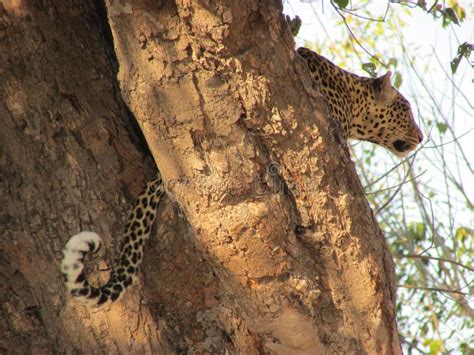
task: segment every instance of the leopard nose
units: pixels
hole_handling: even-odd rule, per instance
[[[423,134],[420,130],[418,133],[418,143],[421,143],[423,140]]]
[[[416,137],[418,138],[418,143],[421,143],[422,142],[424,137],[423,138],[423,134],[420,128],[416,125],[415,125],[414,129],[416,133]],[[414,136],[413,138],[415,138]]]
[[[393,144],[394,148],[399,152],[402,153],[408,151],[410,148],[410,146],[408,142],[401,140],[396,140]]]

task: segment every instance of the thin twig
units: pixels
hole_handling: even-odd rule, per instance
[[[410,182],[414,179],[417,179],[426,173],[429,170],[424,170],[424,171],[413,177],[409,179],[405,180],[400,183],[389,187],[374,191],[367,192],[366,195],[377,194],[395,189],[395,188],[399,189],[398,188],[405,184]]]
[[[411,254],[407,255],[394,255],[395,258],[417,258],[421,259],[434,260],[455,264],[468,270],[474,272],[474,268],[472,268],[461,263],[457,261],[436,257],[424,255],[414,254]]]
[[[386,17],[387,16],[390,6],[390,0],[388,0],[387,3],[386,9],[384,14],[383,16],[383,20],[385,23]]]
[[[369,52],[360,42],[352,31],[346,20],[346,19],[339,9],[333,2],[332,0],[330,2],[333,7],[337,13],[342,19],[344,23],[345,26],[349,32],[351,36],[363,51],[371,57],[373,58],[383,66],[387,66],[382,62],[374,55]]]
[[[375,212],[376,215],[380,213],[395,197],[401,189],[404,184],[408,182],[413,182],[415,181],[411,181],[416,177],[413,177],[412,175],[412,180],[409,180],[408,179],[409,174],[410,176],[411,168],[415,160],[415,159],[418,152],[417,150],[413,155],[413,157],[410,162],[409,160],[408,163],[409,167],[402,181],[397,188],[390,198],[378,209]]]
[[[396,285],[396,287],[403,288],[411,289],[415,289],[429,291],[433,291],[451,293],[458,294],[466,296],[470,295],[467,293],[456,290],[445,289],[441,288],[429,287],[420,287],[409,285]]]
[[[355,17],[360,18],[364,20],[376,22],[385,22],[385,19],[378,19],[364,16],[356,13],[350,10],[344,9],[339,8],[339,10],[345,13],[347,13]]]

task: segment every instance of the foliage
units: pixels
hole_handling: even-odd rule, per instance
[[[383,1],[311,1],[312,18],[297,12],[295,2],[288,3],[288,13],[301,15],[303,20],[298,41],[322,54],[346,69],[360,68],[359,74],[379,75],[388,69],[394,72],[394,85],[409,97],[426,137],[423,147],[402,162],[370,144],[356,142],[353,146],[358,172],[366,189],[368,198],[385,233],[397,264],[398,303],[397,307],[401,341],[406,352],[428,354],[456,353],[471,354],[474,341],[474,229],[474,201],[472,197],[472,177],[474,173],[474,157],[466,152],[474,148],[474,125],[471,117],[472,107],[467,94],[466,71],[470,69],[468,62],[473,46],[467,42],[458,43],[449,55],[449,47],[429,48],[415,41],[417,33],[409,25],[423,16],[433,18],[433,26],[458,38],[457,32],[468,18],[464,5],[459,1],[391,1]],[[306,40],[317,32],[316,41]],[[377,4],[380,13],[373,14]]]
[[[297,36],[297,34],[298,34],[302,24],[301,18],[298,16],[294,16],[296,17],[292,18],[289,16],[287,14],[285,18],[288,24],[293,35],[293,36]]]
[[[456,0],[448,1],[447,6],[445,0],[442,5],[439,1],[434,1],[429,6],[425,0],[412,1],[396,0],[391,0],[390,3],[401,4],[413,8],[418,7],[425,11],[427,14],[431,14],[435,19],[441,19],[442,28],[446,28],[452,24],[460,25],[466,18],[466,9]],[[474,45],[466,42],[458,46],[458,54],[451,60],[451,69],[453,74],[455,73],[461,59],[465,57],[468,62]],[[349,8],[350,1],[346,0],[330,0],[331,5],[335,8],[338,13],[342,16],[341,11],[356,15],[357,11],[357,7]],[[370,70],[367,72],[372,75],[372,71]],[[370,19],[374,21],[379,21],[376,19]],[[385,21],[386,12],[383,19]],[[364,63],[367,65],[370,63]]]
[[[474,49],[474,45],[467,42],[462,43],[458,48],[458,52],[456,56],[451,62],[451,69],[452,73],[455,73],[458,67],[460,62],[463,57],[467,60],[469,60],[471,54]]]

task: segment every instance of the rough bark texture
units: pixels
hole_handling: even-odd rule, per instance
[[[160,327],[147,309],[141,309],[138,301],[120,305],[109,312],[97,312],[76,304],[67,297],[60,272],[61,249],[71,235],[85,229],[101,232],[111,251],[116,244],[130,204],[146,180],[154,174],[150,162],[146,163],[144,149],[137,144],[138,139],[118,89],[106,39],[96,9],[90,5],[62,2],[7,2],[1,5],[0,59],[1,175],[2,234],[0,244],[1,270],[0,352],[33,353],[60,352],[90,349],[107,352],[134,350],[167,349],[166,341],[160,337]],[[107,272],[100,275],[105,280]]]
[[[0,353],[4,349],[107,353],[178,352],[201,353],[400,353],[395,320],[393,261],[370,210],[344,145],[339,142],[338,127],[323,116],[324,106],[305,82],[304,68],[295,56],[293,40],[283,19],[280,1],[107,1],[108,25],[101,8],[56,0],[31,4],[19,1],[3,2],[0,22],[1,168],[2,237],[0,241],[0,334]],[[133,119],[139,123],[156,162],[166,180],[169,193],[160,212],[158,226],[146,251],[142,285],[133,287],[121,301],[108,308],[96,310],[79,305],[66,295],[59,269],[60,250],[71,234],[87,229],[102,232],[111,258],[129,205],[145,180],[153,174]],[[107,25],[111,30],[118,63],[118,90],[113,69],[115,64]],[[104,261],[93,276],[102,281],[107,278]],[[122,98],[135,118],[130,118]]]

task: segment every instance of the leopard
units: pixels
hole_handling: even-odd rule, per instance
[[[409,102],[391,83],[392,71],[376,78],[362,77],[345,70],[334,64],[328,59],[308,48],[302,47],[297,49],[297,53],[303,60],[310,74],[313,89],[321,94],[329,109],[329,114],[331,118],[340,124],[342,137],[346,140],[353,139],[368,141],[387,149],[399,157],[404,157],[418,146],[423,140],[423,133],[416,123]]]
[[[414,120],[409,103],[391,84],[391,71],[378,78],[361,77],[337,66],[324,57],[307,48],[301,47],[296,51],[306,64],[312,79],[312,85],[321,93],[328,105],[331,117],[339,122],[344,139],[354,139],[365,140],[379,145],[402,157],[414,150],[423,139],[423,135]],[[123,295],[127,288],[135,282],[143,256],[143,247],[149,236],[156,219],[160,202],[165,192],[165,186],[159,170],[156,177],[147,183],[145,189],[141,192],[131,210],[119,248],[119,256],[111,271],[109,279],[103,286],[96,287],[89,284],[85,270],[85,258],[90,254],[96,253],[101,247],[103,243],[99,235],[93,232],[83,231],[70,238],[63,249],[62,271],[67,289],[72,296],[81,301],[92,305],[99,306],[119,300]]]

